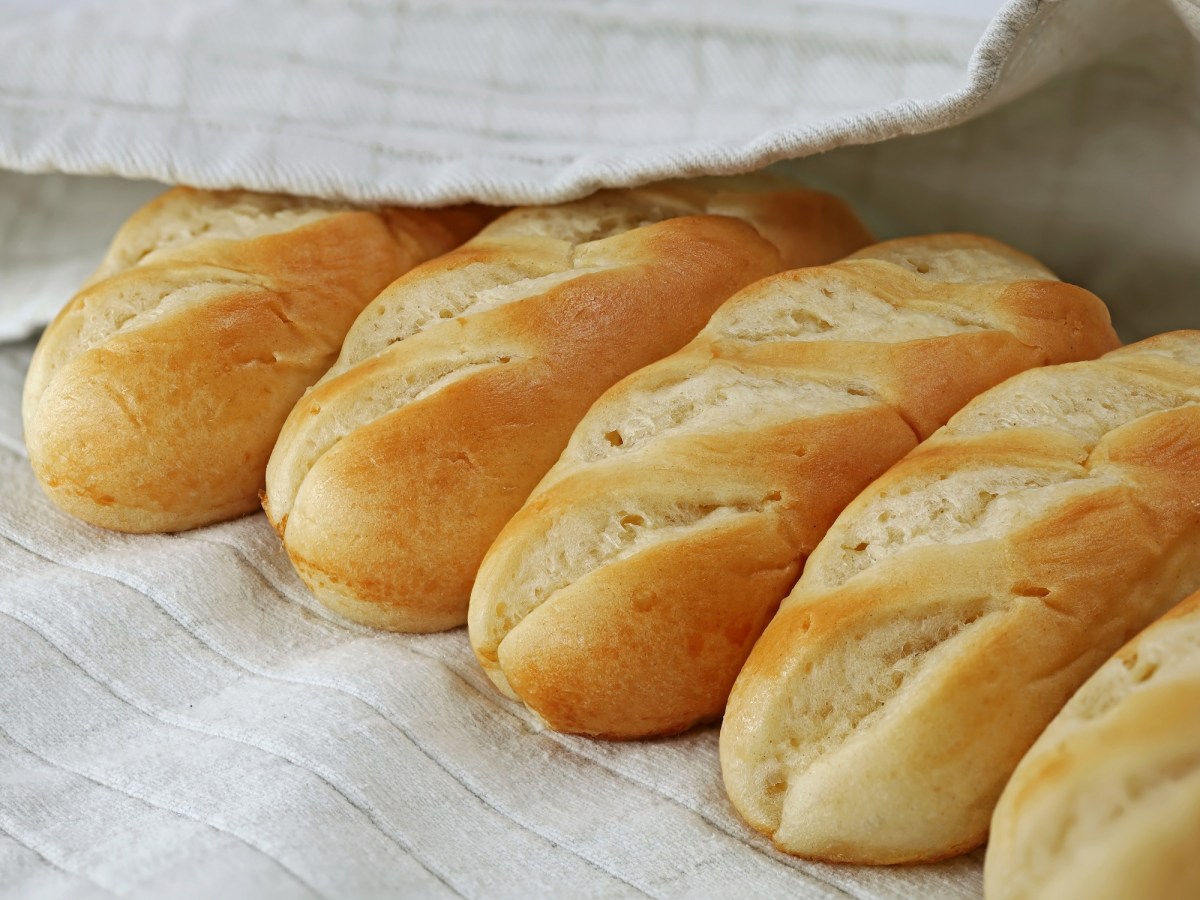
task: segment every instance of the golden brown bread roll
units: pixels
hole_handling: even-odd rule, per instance
[[[728,795],[746,820],[786,851],[812,858],[877,864],[936,859],[966,851],[983,841],[994,804],[1018,761],[1078,686],[1127,639],[1200,584],[1200,331],[1168,333],[1107,354],[1101,360],[1026,371],[975,399],[847,507],[808,560],[804,574],[753,650],[732,691],[721,735],[721,758]]]
[[[33,469],[55,504],[90,523],[131,532],[181,530],[237,516],[257,508],[267,460],[284,419],[298,398],[331,364],[354,317],[385,285],[418,263],[460,244],[493,216],[481,207],[430,211],[395,209],[362,210],[338,204],[273,195],[174,188],[140,210],[121,228],[99,270],[49,326],[36,349],[26,381],[23,404],[24,430]]]
[[[1144,631],[1106,663],[1077,692],[1024,757],[1004,791],[992,819],[985,869],[985,889],[988,900],[1192,900],[1200,896],[1200,595],[1196,594]]]
[[[299,573],[324,603],[351,619],[392,630],[431,631],[463,624],[474,574],[487,547],[560,453],[575,424],[599,394],[624,375],[683,346],[729,294],[781,267],[780,252],[747,222],[779,235],[791,260],[824,261],[862,246],[867,236],[848,208],[829,196],[799,190],[733,194],[681,185],[663,185],[635,190],[605,192],[572,204],[516,210],[497,220],[467,245],[400,278],[362,313],[335,367],[293,410],[269,464],[265,507]]]
[[[752,285],[725,303],[691,345],[627,378],[601,397],[578,426],[563,456],[496,540],[483,562],[472,594],[469,623],[474,652],[500,690],[523,701],[555,729],[624,738],[674,732],[719,716],[745,657],[816,544],[849,500],[976,394],[1029,367],[1096,356],[1117,345],[1103,304],[1087,291],[1058,281],[1041,264],[995,241],[968,235],[940,235],[885,242],[832,265],[783,273]]]

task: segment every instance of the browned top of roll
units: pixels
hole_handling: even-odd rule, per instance
[[[268,455],[288,410],[333,361],[349,326],[363,306],[400,273],[472,235],[492,214],[480,208],[433,211],[390,209],[365,210],[320,201],[245,192],[215,192],[176,187],[140,210],[120,230],[99,270],[45,331],[27,376],[23,409],[25,434],[34,470],[57,504],[89,522],[128,531],[179,530],[237,515],[255,509]]]
[[[726,296],[781,267],[779,251],[742,218],[707,213],[712,206],[778,232],[787,221],[803,237],[784,240],[790,258],[847,252],[861,246],[866,232],[843,204],[802,190],[741,195],[680,185],[661,185],[636,190],[603,192],[576,203],[514,211],[498,219],[467,245],[402,277],[363,312],[332,371],[297,407],[286,425],[268,471],[267,509],[298,569],[320,598],[345,615],[376,626],[410,630],[438,630],[464,622],[471,581],[488,545],[561,451],[574,425],[601,392],[624,375],[683,346]]]

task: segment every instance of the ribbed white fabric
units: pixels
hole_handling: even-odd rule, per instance
[[[1016,0],[970,53],[980,27],[967,21],[781,0],[696,3],[680,0],[414,2],[74,0],[50,18],[36,5],[0,21],[0,167],[130,175],[214,186],[233,184],[388,201],[549,200],[658,175],[738,169],[836,147],[841,150],[784,164],[784,171],[847,195],[883,235],[958,228],[986,231],[1028,249],[1107,298],[1126,337],[1200,324],[1198,306],[1200,213],[1197,8],[1185,0]],[[0,348],[0,898],[180,897],[573,896],[880,898],[979,897],[979,854],[935,866],[879,870],[816,865],[779,856],[734,817],[721,788],[712,728],[666,741],[613,745],[553,735],[495,692],[474,663],[462,631],[432,636],[380,635],[333,621],[299,584],[261,515],[177,536],[122,536],[87,527],[55,511],[34,483],[20,438],[20,387],[31,344]],[[123,217],[160,188],[152,182],[0,173],[0,339],[26,336],[70,297]]]
[[[550,200],[660,175],[745,169],[772,159],[799,158],[776,168],[853,200],[881,236],[963,228],[988,233],[1030,251],[1109,302],[1123,337],[1136,340],[1164,327],[1200,326],[1192,296],[1200,275],[1200,182],[1193,163],[1200,154],[1200,8],[1191,0],[1011,0],[972,52],[979,22],[827,3],[751,0],[733,5],[675,0],[473,2],[306,2],[283,16],[273,0],[194,5],[133,0],[62,0],[64,11],[0,17],[0,168],[115,173],[209,186],[238,185],[372,200],[427,202],[470,197],[517,202]],[[0,171],[0,340],[24,337],[54,314],[97,260],[118,223],[159,188],[150,183],[53,175],[36,178]],[[400,96],[423,77],[441,86],[418,104],[361,100],[375,90]],[[430,104],[460,131],[460,138],[414,114]],[[506,60],[505,77],[481,74],[481,56]],[[555,22],[570,53],[546,37]],[[378,48],[386,32],[401,34],[386,53]]]
[[[611,184],[706,171],[745,169],[847,143],[944,125],[984,106],[1019,32],[1041,20],[1038,0],[1014,0],[989,31],[982,52],[966,67],[980,30],[975,20],[866,9],[854,4],[760,0],[424,0],[414,2],[315,0],[112,0],[70,4],[57,15],[22,15],[0,33],[0,168],[118,174],[214,187],[227,186],[429,204],[469,198],[501,203],[553,201]],[[1072,59],[1014,75],[1005,90],[1022,90]]]

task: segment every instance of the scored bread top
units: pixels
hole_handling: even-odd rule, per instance
[[[791,852],[819,858],[881,863],[937,858],[966,850],[982,841],[993,804],[1017,760],[1069,695],[1112,650],[1200,580],[1200,332],[1175,332],[1114,351],[1100,360],[1025,371],[977,398],[847,507],[810,557],[802,577],[748,660],[730,700],[722,735],[722,766],[731,799],[749,822]]]
[[[260,283],[253,272],[239,271],[214,264],[195,272],[216,247],[207,242],[251,240],[308,225],[351,207],[325,202],[246,192],[213,192],[180,188],[167,192],[136,212],[119,230],[99,267],[48,328],[45,349],[40,349],[24,385],[24,411],[27,431],[42,391],[57,369],[116,334],[128,331],[206,298],[210,290],[257,288]],[[113,292],[107,286],[90,295],[89,288],[121,275],[127,275]],[[151,279],[140,278],[141,270],[162,265]],[[176,271],[176,260],[187,266],[186,271]]]
[[[121,226],[99,267],[84,287],[139,265],[149,265],[200,240],[247,240],[293,230],[339,212],[354,209],[349,204],[284,195],[236,191],[221,192],[182,188],[167,192],[137,212]]]
[[[481,368],[503,365],[524,354],[519,341],[499,333],[496,340],[477,347],[464,346],[460,332],[463,319],[540,295],[581,276],[629,264],[631,254],[643,249],[630,235],[647,225],[704,210],[692,191],[605,191],[572,204],[515,209],[493,222],[451,258],[422,267],[383,291],[363,312],[348,333],[339,357],[306,400],[309,416],[293,416],[269,470],[266,509],[273,522],[284,522],[303,480],[316,461],[344,436]],[[437,329],[451,337],[443,352],[424,354],[413,365],[391,366],[392,358],[412,348],[403,341]],[[344,388],[345,377],[349,372],[362,386],[352,392]]]
[[[867,235],[843,204],[822,194],[795,189],[746,194],[680,185],[656,185],[635,190],[609,191],[556,207],[519,209],[502,216],[462,248],[401,278],[364,310],[328,375],[297,405],[272,456],[264,505],[298,568],[318,595],[345,614],[384,627],[426,630],[461,623],[474,570],[491,539],[560,452],[574,423],[598,393],[628,372],[681,346],[699,330],[717,304],[743,285],[780,269],[781,258],[827,260],[862,246]],[[392,481],[371,492],[371,509],[353,509],[350,497],[376,479],[362,461],[387,455]],[[405,538],[382,538],[370,546],[366,535],[390,533],[404,522],[413,524]],[[782,233],[783,254],[755,229]],[[471,521],[451,526],[459,508]],[[433,408],[442,424],[435,433]],[[435,513],[449,502],[456,510]]]
[[[292,402],[331,363],[355,314],[382,286],[413,265],[460,242],[492,216],[480,210],[359,209],[336,203],[239,191],[218,192],[175,187],[137,212],[120,230],[99,269],[45,331],[30,367],[23,398],[24,427],[34,469],[56,503],[90,522],[125,530],[178,530],[254,509],[270,447]]]
[[[991,900],[1118,900],[1131,897],[1192,898],[1200,894],[1200,725],[1200,594],[1195,594],[1137,636],[1094,674],[1067,703],[1023,759],[1005,789],[993,817],[985,870],[986,895]]]
[[[998,242],[971,235],[938,235],[879,243],[832,265],[786,272],[754,284],[725,302],[696,339],[677,353],[626,378],[601,397],[577,426],[566,449],[489,551],[473,592],[469,622],[475,653],[498,687],[525,700],[557,728],[631,736],[637,728],[671,731],[718,712],[742,658],[808,553],[845,502],[975,394],[1030,366],[1095,356],[1117,344],[1102,303],[1086,291],[1060,282],[1042,264]],[[611,585],[654,549],[674,553],[674,569],[706,566],[721,537],[759,567],[744,584],[719,573],[705,581],[704,594],[725,598],[712,623],[689,636],[659,633],[654,652],[644,653],[610,634],[605,621],[628,618],[610,609]],[[588,669],[585,660],[550,660],[554,612],[544,607],[561,603],[572,610],[562,653],[622,659],[647,687],[616,688],[615,677],[592,673],[606,685],[587,691],[569,678]],[[689,606],[691,622],[706,622],[703,597],[682,598],[689,588],[646,564],[635,591]],[[701,700],[692,686],[668,715],[667,670],[691,670],[711,665],[692,679],[716,685]],[[668,665],[663,648],[675,638],[702,643],[705,651]],[[736,610],[742,598],[769,579],[773,586],[753,615]],[[622,708],[585,711],[585,694]],[[522,687],[509,681],[519,667]]]
[[[582,200],[555,206],[519,208],[499,217],[448,261],[427,265],[398,281],[371,303],[348,333],[340,355],[317,389],[366,363],[375,362],[371,386],[364,397],[339,387],[312,398],[323,415],[293,422],[272,465],[266,503],[268,514],[276,524],[285,521],[301,482],[316,460],[346,434],[435,391],[477,368],[506,364],[519,349],[502,341],[463,352],[457,335],[461,319],[544,294],[583,275],[628,265],[634,253],[646,253],[637,230],[672,218],[705,214],[710,207],[731,214],[783,205],[773,193],[756,200],[726,191],[715,192],[682,183],[666,183],[638,189],[600,192]],[[437,327],[450,334],[449,359],[421,359],[415,368],[388,367],[386,356],[405,340]],[[815,243],[860,244],[849,222],[830,229],[828,235],[795,227],[795,208],[790,230],[819,240],[802,241],[788,234],[785,254],[795,265],[823,251]],[[813,205],[815,211],[834,202],[829,196],[809,191],[791,191],[787,202],[793,208],[798,201]]]
[[[828,591],[896,555],[927,546],[969,543],[1010,533],[1021,521],[1029,521],[1076,492],[1091,490],[1095,481],[1116,478],[1105,466],[1091,464],[1091,454],[1108,434],[1145,416],[1200,402],[1200,345],[1194,332],[1175,332],[1106,354],[1102,362],[1033,370],[1008,380],[954,416],[925,452],[934,457],[939,446],[957,444],[956,438],[981,440],[996,434],[1012,441],[1013,452],[979,466],[964,464],[945,469],[911,466],[911,478],[895,472],[885,487],[859,498],[838,521],[811,560],[794,600],[801,602],[805,591]],[[1039,442],[1044,442],[1048,452],[1034,453]],[[1018,429],[1035,432],[1028,437],[1018,436]]]

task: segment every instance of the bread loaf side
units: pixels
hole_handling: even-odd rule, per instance
[[[268,468],[266,509],[300,575],[326,604],[349,618],[379,627],[420,632],[462,625],[472,582],[486,548],[562,450],[574,425],[601,392],[626,374],[686,344],[728,295],[781,267],[780,251],[752,227],[758,217],[777,230],[785,223],[810,241],[790,236],[785,249],[791,259],[819,253],[841,256],[865,243],[865,232],[847,207],[807,190],[736,195],[676,184],[626,191],[608,191],[575,203],[512,211],[458,250],[409,273],[385,290],[359,317],[334,368],[293,410]],[[746,218],[707,213],[718,202],[723,213],[742,211]]]
[[[786,272],[756,283],[726,302],[695,341],[672,356],[631,375],[602,396],[579,424],[562,456],[489,550],[475,583],[468,622],[478,659],[501,690],[522,700],[555,729],[624,738],[670,733],[719,716],[741,664],[812,550],[846,503],[977,393],[1028,367],[1096,356],[1117,345],[1103,303],[1086,291],[1060,282],[1038,262],[995,241],[968,235],[941,235],[885,242],[828,266]]]
[[[1110,353],[1099,360],[1031,370],[981,395],[850,503],[811,555],[803,575],[752,652],[732,692],[721,735],[722,768],[729,795],[746,820],[789,852],[813,858],[869,863],[931,860],[963,852],[983,842],[994,805],[1020,758],[1080,684],[1131,636],[1200,584],[1200,331],[1165,334]]]
[[[985,868],[985,887],[988,900],[1124,900],[1129,897],[1186,900],[1200,896],[1200,682],[1200,592],[1178,606],[1127,644],[1079,689],[1022,760],[1005,789],[993,815]]]
[[[98,271],[46,330],[34,355],[25,386],[23,409],[25,435],[34,471],[53,500],[67,512],[94,524],[125,531],[176,531],[225,519],[256,509],[269,453],[290,407],[333,361],[356,313],[388,283],[414,265],[464,241],[492,216],[481,208],[432,211],[389,209],[367,211],[333,203],[245,192],[215,192],[175,188],[137,212],[119,232]]]

